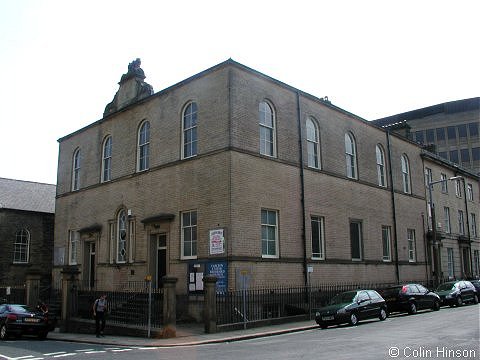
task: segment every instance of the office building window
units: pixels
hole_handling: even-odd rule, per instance
[[[266,102],[264,101],[259,103],[259,110],[260,142],[260,154],[269,156],[273,157],[276,156],[276,149],[275,118],[274,113],[271,106]]]
[[[350,224],[350,232],[351,248],[351,252],[352,260],[358,261],[363,259],[363,248],[362,227],[362,223],[358,221],[351,221]]]
[[[440,142],[445,141],[445,129],[443,128],[438,128],[436,129],[436,133],[437,141]]]
[[[353,179],[357,179],[358,176],[357,171],[357,162],[356,145],[354,137],[351,133],[345,133],[345,146],[346,168],[346,176]]]
[[[449,152],[450,156],[450,161],[457,163],[459,162],[459,159],[458,150],[452,150]]]
[[[25,264],[29,262],[29,254],[30,236],[30,232],[26,229],[19,229],[15,234],[14,250],[13,259],[13,263],[18,264]]]
[[[137,162],[137,171],[144,171],[149,169],[149,156],[150,134],[150,124],[148,121],[144,121],[141,125],[139,129],[138,136]]]
[[[311,216],[311,232],[312,254],[312,259],[324,260],[325,258],[324,247],[325,249],[324,226],[324,217]]]
[[[101,181],[103,182],[110,181],[111,179],[111,175],[112,153],[112,137],[108,136],[104,141],[102,149],[102,170]]]
[[[318,127],[315,121],[311,118],[307,118],[306,126],[307,134],[307,146],[308,162],[308,166],[314,168],[320,168],[320,155],[319,138],[319,134]]]
[[[475,123],[470,123],[468,124],[469,134],[471,139],[477,139],[479,136],[479,123],[477,122],[473,122]]]
[[[197,145],[198,141],[197,128],[198,121],[197,116],[198,112],[197,105],[194,101],[186,106],[183,115],[182,128],[183,132],[182,143],[183,143],[182,150],[182,158],[188,158],[197,155]]]
[[[434,139],[435,134],[435,130],[433,129],[427,129],[426,132],[426,138],[427,144],[433,144],[435,141],[435,137]]]
[[[424,135],[423,131],[416,131],[415,134],[415,141],[418,143],[423,145],[424,143]]]
[[[415,230],[413,229],[407,229],[407,233],[408,253],[408,259],[411,263],[416,261],[416,250],[415,252],[416,247]]]
[[[458,210],[458,226],[459,234],[461,235],[465,235],[464,218],[464,214],[462,210]]]
[[[403,189],[404,193],[411,193],[410,180],[410,170],[409,161],[406,155],[404,153],[401,158],[402,179],[403,185]]]
[[[382,235],[383,255],[383,261],[391,261],[391,227],[389,226],[382,226]]]
[[[460,151],[461,161],[465,163],[469,163],[470,161],[470,156],[469,149],[460,149]]]
[[[449,140],[456,140],[456,131],[454,126],[450,126],[448,127],[447,128],[447,136]]]
[[[197,213],[196,209],[191,211],[187,211],[182,213],[181,221],[182,233],[181,232],[182,238],[182,258],[186,259],[191,258],[197,258]]]
[[[458,134],[460,139],[465,139],[467,136],[467,126],[466,124],[462,124],[457,126]]]
[[[386,181],[385,160],[385,153],[382,146],[378,144],[376,146],[376,153],[377,173],[377,177],[378,185],[384,187],[386,187]]]
[[[278,258],[278,212],[273,210],[269,210],[261,209],[261,221],[262,253],[262,257],[267,258]]]

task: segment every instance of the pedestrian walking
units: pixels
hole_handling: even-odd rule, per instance
[[[101,294],[100,298],[96,299],[93,305],[93,315],[95,319],[96,327],[96,337],[104,336],[105,320],[105,315],[108,309],[108,306],[106,298],[106,294]]]

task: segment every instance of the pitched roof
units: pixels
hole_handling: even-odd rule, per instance
[[[55,213],[55,207],[56,185],[17,180],[12,179],[0,178],[0,208],[30,211],[49,213]]]

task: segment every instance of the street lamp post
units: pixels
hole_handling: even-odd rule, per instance
[[[436,180],[438,181],[432,181],[428,183],[429,197],[429,207],[431,220],[433,244],[433,248],[434,276],[435,286],[438,286],[440,279],[440,271],[441,273],[440,264],[440,251],[439,242],[437,239],[436,223],[435,214],[435,207],[433,202],[432,191],[433,185],[438,183],[442,183],[447,181],[451,181],[459,179],[464,177],[459,176],[455,176],[447,179]]]

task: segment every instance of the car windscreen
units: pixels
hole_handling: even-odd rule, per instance
[[[30,312],[28,308],[26,306],[20,305],[10,305],[9,304],[8,309],[10,312],[21,313],[26,313]]]
[[[351,291],[353,292],[347,292],[336,295],[335,297],[331,299],[330,304],[332,305],[346,303],[352,303],[357,293],[356,291]]]
[[[451,283],[446,283],[439,285],[437,289],[438,291],[453,290],[455,289],[455,283],[453,282],[449,282]]]

